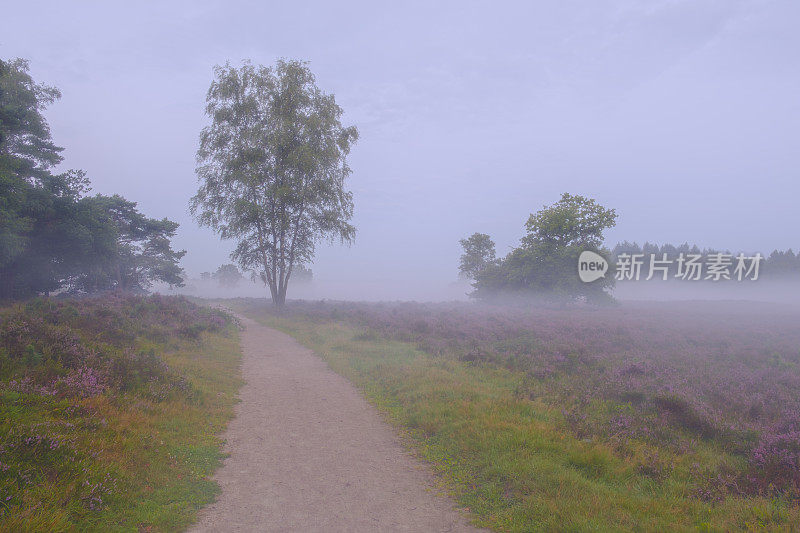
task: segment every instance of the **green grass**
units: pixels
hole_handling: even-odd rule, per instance
[[[203,332],[197,339],[173,338],[160,341],[137,339],[137,348],[154,351],[175,375],[179,375],[191,385],[188,393],[172,391],[164,397],[149,395],[138,389],[130,392],[112,391],[82,399],[43,394],[15,392],[8,387],[0,387],[0,437],[0,491],[0,532],[47,531],[172,531],[184,529],[196,519],[196,511],[213,500],[220,487],[210,478],[223,457],[219,435],[232,417],[237,392],[241,383],[238,335],[234,325],[219,333]],[[60,441],[55,448],[20,445],[21,439],[42,434]],[[100,496],[101,501],[92,501],[92,495]]]
[[[338,323],[316,323],[298,317],[257,314],[250,309],[251,317],[290,334],[322,356],[335,371],[351,380],[391,423],[400,428],[420,457],[430,463],[459,504],[470,511],[475,524],[502,531],[667,531],[798,530],[799,509],[785,500],[727,496],[720,501],[704,501],[694,496],[699,472],[715,472],[724,462],[737,460],[710,442],[699,442],[694,452],[681,454],[631,439],[622,448],[599,440],[575,438],[558,406],[518,395],[526,375],[487,364],[476,364],[425,354],[408,343],[385,340],[371,333]]]

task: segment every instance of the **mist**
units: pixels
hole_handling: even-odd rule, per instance
[[[282,532],[485,531],[794,531],[800,523],[800,96],[800,2],[793,0],[632,0],[380,2],[271,1],[62,2],[5,2],[0,11],[0,531]]]
[[[96,193],[120,193],[153,217],[168,217],[181,223],[174,246],[188,251],[181,264],[191,279],[228,261],[233,244],[196,225],[186,206],[196,188],[195,155],[213,65],[247,59],[269,65],[281,56],[308,59],[321,87],[333,93],[345,111],[343,121],[357,125],[362,137],[351,154],[348,187],[354,192],[356,239],[351,247],[320,243],[312,266],[320,282],[316,293],[290,288],[295,296],[365,299],[457,299],[470,290],[455,289],[460,239],[478,230],[494,237],[500,257],[517,245],[528,216],[566,191],[582,193],[618,210],[618,225],[605,235],[609,247],[618,241],[695,242],[702,246],[770,252],[800,246],[796,233],[800,131],[798,36],[794,28],[800,6],[792,1],[664,1],[654,2],[607,1],[587,3],[510,3],[488,9],[480,3],[406,3],[389,7],[357,2],[335,7],[322,3],[264,4],[260,3],[178,2],[152,6],[117,3],[89,4],[16,3],[5,7],[0,26],[0,56],[29,58],[33,78],[60,88],[64,97],[46,111],[55,140],[66,148],[63,168],[86,169]],[[37,33],[29,31],[26,21],[36,18]]]

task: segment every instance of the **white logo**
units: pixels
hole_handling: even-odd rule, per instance
[[[609,267],[608,263],[604,257],[592,251],[584,251],[579,255],[578,272],[581,281],[588,283],[604,277]]]

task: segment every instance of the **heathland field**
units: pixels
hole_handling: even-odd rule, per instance
[[[173,531],[192,523],[196,510],[213,499],[218,487],[208,478],[222,458],[219,434],[233,414],[232,408],[240,381],[237,331],[229,316],[176,297],[109,296],[89,299],[35,299],[0,309],[0,531]]]
[[[363,304],[324,302],[295,304],[278,316],[256,300],[240,300],[234,305],[252,317],[288,332],[323,356],[333,369],[353,381],[405,434],[420,456],[432,463],[461,505],[469,509],[479,524],[503,531],[556,530],[736,530],[756,528],[791,530],[800,522],[800,394],[800,311],[766,304],[722,303],[625,304],[606,308],[562,308],[525,310],[465,304]]]

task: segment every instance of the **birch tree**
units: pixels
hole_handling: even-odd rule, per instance
[[[342,110],[333,97],[317,88],[314,76],[304,61],[279,60],[274,67],[255,66],[247,61],[237,68],[227,64],[215,67],[213,81],[207,94],[206,113],[211,122],[201,132],[196,171],[200,186],[189,207],[200,224],[213,228],[222,238],[236,241],[236,247],[231,257],[241,268],[255,273],[268,286],[274,306],[283,307],[293,269],[312,261],[317,242],[324,239],[351,243],[356,229],[349,223],[353,213],[352,193],[345,188],[345,181],[351,172],[346,159],[359,134],[354,126],[344,127],[341,122]]]

